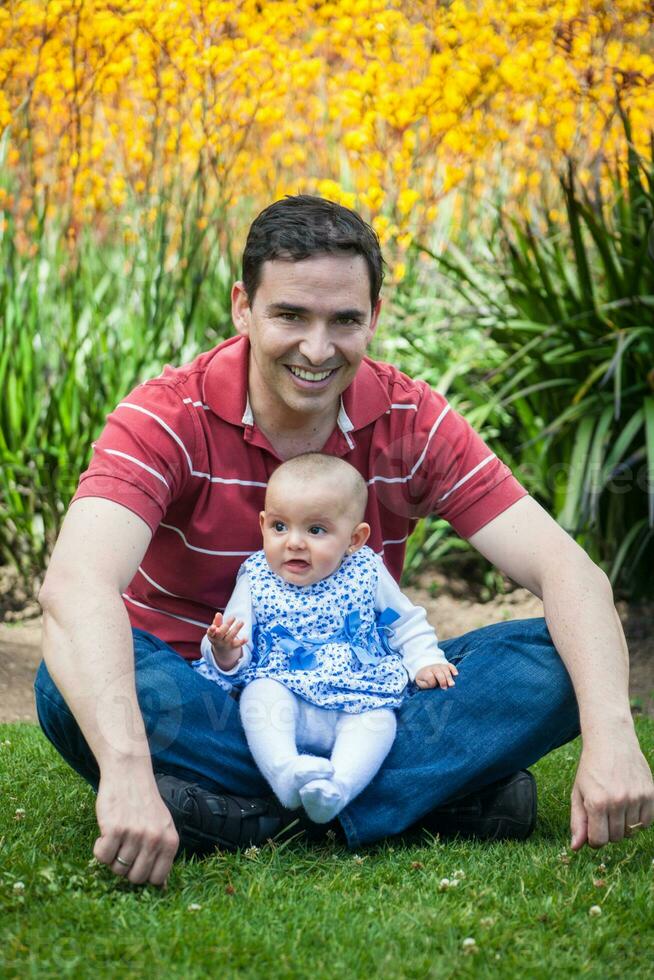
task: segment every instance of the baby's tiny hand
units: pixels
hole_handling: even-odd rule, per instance
[[[238,638],[238,633],[244,625],[242,621],[236,621],[233,616],[225,622],[221,613],[216,613],[212,624],[208,629],[207,634],[216,658],[221,666],[220,661],[228,658],[230,654],[237,650],[247,643],[247,637]],[[237,661],[232,657],[232,666]]]
[[[439,686],[442,690],[455,685],[452,677],[458,675],[458,669],[452,664],[447,662],[427,666],[420,669],[416,674],[415,681],[418,687],[422,689],[429,689]]]

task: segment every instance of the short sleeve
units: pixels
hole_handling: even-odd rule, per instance
[[[462,537],[469,537],[527,493],[508,468],[486,444],[465,419],[452,408],[445,398],[423,382],[417,382],[404,411],[397,413],[404,424],[401,432],[396,432],[391,444],[376,463],[376,487],[378,496],[387,508],[412,518],[418,518],[433,514],[447,520]]]
[[[102,497],[121,504],[141,517],[154,532],[170,505],[182,492],[193,470],[196,436],[194,421],[177,390],[168,384],[162,384],[155,381],[138,386],[123,400],[107,418],[105,428],[93,446],[93,453],[88,469],[82,474],[73,502],[85,497]]]

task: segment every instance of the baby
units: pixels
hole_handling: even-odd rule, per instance
[[[281,465],[270,478],[260,519],[264,548],[247,559],[239,570],[236,586],[223,615],[218,612],[202,643],[202,659],[192,665],[206,677],[225,686],[242,688],[240,703],[242,721],[252,756],[280,802],[291,810],[303,806],[310,819],[321,824],[333,819],[373,778],[393,745],[396,729],[395,709],[403,702],[409,678],[422,689],[453,686],[457,669],[447,662],[423,609],[413,605],[401,592],[381,560],[366,544],[371,528],[363,521],[367,500],[367,486],[358,471],[340,458],[313,453],[296,457]]]

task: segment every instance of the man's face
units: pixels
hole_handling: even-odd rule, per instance
[[[343,392],[352,382],[377,324],[380,302],[371,310],[369,274],[365,260],[361,255],[337,255],[323,254],[296,262],[281,260],[268,261],[263,264],[261,281],[251,307],[241,283],[235,284],[232,294],[233,317],[237,331],[250,339],[249,389],[252,400],[271,409],[280,421],[298,422],[298,417],[331,413]]]

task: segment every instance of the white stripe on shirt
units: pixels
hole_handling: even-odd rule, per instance
[[[206,549],[191,545],[186,538],[183,532],[177,527],[161,522],[159,526],[176,532],[182,539],[186,547],[190,550],[209,555],[234,557],[249,556],[255,553],[253,550],[243,551],[222,551]]]
[[[173,439],[180,447],[186,458],[190,472],[193,474],[193,470],[191,458],[184,444],[180,438],[168,424],[164,420],[154,413],[143,407],[129,402],[122,402],[117,405],[117,410],[123,408],[130,409],[148,416],[155,420]]]
[[[242,480],[234,478],[226,478],[209,476],[210,483],[235,484],[245,486],[253,486],[265,488],[268,486],[267,482],[253,481]],[[208,474],[201,474],[193,472],[192,475],[201,476],[208,476]]]
[[[204,630],[208,629],[211,623],[205,623],[188,618],[173,614],[169,612],[151,607],[132,598],[125,593],[123,593],[122,598],[134,605],[152,612],[200,627]]]
[[[146,573],[141,565],[139,565],[138,570],[143,577],[153,586],[159,591],[169,596],[189,601],[189,598],[172,592],[168,590],[155,581]]]
[[[496,457],[494,453],[492,453],[479,463],[462,478],[453,485],[453,487],[437,500],[436,503],[440,503],[445,500],[456,490],[462,485],[469,480],[472,476]]]
[[[96,451],[99,449],[108,454],[117,456],[132,462],[136,465],[147,471],[159,480],[169,489],[171,488],[163,475],[142,461],[130,455],[118,450],[105,448],[106,447],[98,447],[94,444],[92,444],[92,448]]]
[[[198,401],[194,401],[189,397],[182,400],[184,404],[190,404],[194,407],[200,407],[206,410],[210,410],[210,406],[206,404],[199,400]]]
[[[267,482],[242,480],[235,478],[225,478],[213,476],[208,473],[194,470],[190,455],[181,439],[166,422],[154,413],[140,406],[127,402],[121,402],[116,408],[129,408],[149,416],[162,426],[180,447],[187,461],[190,475],[207,479],[212,483],[231,484],[267,488]],[[127,457],[147,469],[149,469],[146,465],[131,457]],[[151,471],[156,475],[156,471]]]
[[[443,419],[450,410],[450,405],[446,404],[442,411],[436,420],[431,429],[424,448],[420,456],[414,465],[408,476],[402,477],[389,478],[380,476],[375,476],[368,481],[368,486],[376,482],[382,482],[387,484],[400,483],[406,483],[412,478],[419,467],[422,463],[428,450],[431,440],[439,427]]]

